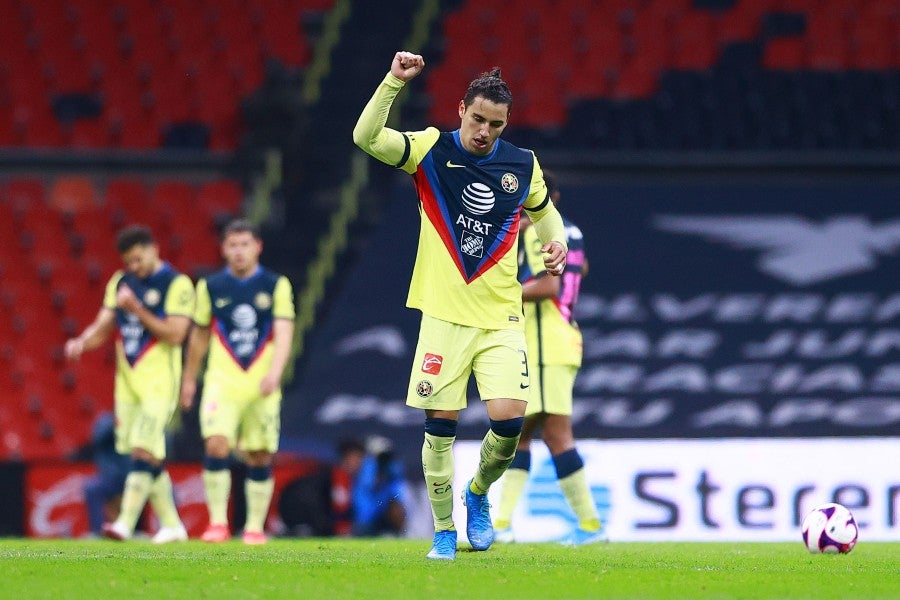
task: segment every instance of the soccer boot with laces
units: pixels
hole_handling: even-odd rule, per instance
[[[430,551],[425,557],[429,559],[444,560],[454,560],[456,555],[457,547],[457,532],[453,530],[436,531],[433,538],[433,545]]]
[[[465,487],[462,497],[467,510],[467,525],[466,532],[470,543],[475,550],[482,551],[487,550],[492,544],[494,540],[494,532],[490,515],[487,494],[479,495],[471,491],[472,479]]]

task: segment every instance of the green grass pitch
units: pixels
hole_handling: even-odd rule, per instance
[[[574,548],[550,544],[495,545],[487,552],[474,552],[462,543],[455,562],[429,561],[424,558],[430,544],[428,540],[393,540],[277,539],[264,546],[248,547],[237,541],[212,546],[197,541],[157,547],[147,542],[131,542],[0,539],[1,598],[21,600],[37,598],[216,598],[402,599],[407,598],[450,599],[602,598],[607,599],[736,598],[759,599],[900,598],[900,543],[861,543],[848,555],[809,555],[801,543],[614,543]]]

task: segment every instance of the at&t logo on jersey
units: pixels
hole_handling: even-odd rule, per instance
[[[228,335],[229,342],[232,347],[235,354],[241,358],[250,356],[255,352],[259,336],[259,332],[256,328],[257,320],[257,315],[255,310],[248,304],[241,304],[236,307],[232,313],[232,322],[235,327]]]
[[[494,207],[495,201],[495,197],[493,192],[488,185],[478,182],[467,185],[462,194],[462,202],[466,209],[472,214],[481,215],[487,214]]]
[[[423,360],[421,371],[429,374],[438,375],[441,370],[443,360],[442,356],[429,353],[426,353]]]

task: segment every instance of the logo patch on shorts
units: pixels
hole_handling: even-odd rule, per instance
[[[433,391],[433,387],[431,383],[427,380],[423,380],[417,383],[416,390],[417,395],[423,398],[427,398],[431,395]]]
[[[442,356],[429,353],[426,353],[422,364],[421,371],[429,374],[436,375],[440,374],[443,359]]]

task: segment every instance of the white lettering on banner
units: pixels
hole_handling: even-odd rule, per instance
[[[342,356],[364,351],[376,351],[392,357],[403,357],[407,351],[407,344],[399,328],[395,326],[374,326],[343,337],[335,343],[334,350],[337,355]]]
[[[830,324],[885,323],[900,318],[900,293],[881,298],[871,291],[854,294],[844,293],[831,296],[815,293],[708,293],[686,298],[662,292],[645,296],[637,293],[624,293],[608,298],[582,291],[576,310],[576,318],[583,324],[594,320],[611,323],[643,323],[657,321],[662,323],[709,322],[738,324],[745,323],[790,323],[805,324],[816,321]]]
[[[422,419],[420,411],[406,407],[405,400],[397,399],[385,399],[373,396],[367,396],[347,394],[338,394],[329,397],[320,405],[315,414],[317,422],[330,425],[353,422],[375,422],[386,425],[395,426],[421,425]]]
[[[684,416],[685,434],[696,434],[699,430],[728,425],[752,429],[766,426],[780,431],[798,424],[824,423],[850,427],[891,427],[900,424],[900,397],[853,397],[840,401],[827,398],[801,398],[788,396],[778,400],[768,409],[756,398],[727,398],[706,408],[685,408],[669,398],[654,398],[645,402],[619,397],[576,397],[571,422],[576,426],[594,423],[606,427],[621,429],[639,429],[663,425],[676,413]]]
[[[645,441],[578,441],[578,448],[585,461],[585,473],[599,512],[607,518],[606,528],[612,541],[798,541],[802,517],[816,504],[832,501],[848,506],[860,525],[860,542],[900,540],[900,474],[894,461],[879,458],[900,456],[900,440],[868,438],[792,439],[659,440]],[[552,474],[552,460],[543,444],[532,445],[532,469],[521,500],[512,518],[515,538],[522,542],[558,540],[570,532],[576,523],[559,487],[547,481],[548,473]],[[479,462],[480,442],[459,440],[454,447],[456,486],[462,487]],[[491,503],[496,507],[503,480],[490,489]],[[455,506],[454,521],[465,522],[465,507]]]
[[[86,476],[79,474],[72,474],[57,482],[50,488],[44,491],[34,491],[32,496],[33,504],[29,519],[31,529],[37,537],[68,537],[72,534],[73,526],[73,521],[64,517],[54,516],[54,511],[60,508],[72,505],[79,506],[84,502],[84,487]]]
[[[616,393],[654,393],[671,392],[701,394],[713,392],[728,394],[756,394],[761,393],[784,394],[805,394],[821,392],[865,393],[900,391],[900,363],[883,364],[870,376],[866,376],[857,365],[850,363],[837,363],[818,368],[792,364],[783,366],[772,363],[749,363],[728,365],[711,371],[702,363],[676,363],[654,372],[637,363],[597,363],[584,367],[576,383],[576,390],[585,393],[609,392]]]
[[[795,285],[809,285],[876,268],[879,255],[893,254],[900,245],[900,219],[875,225],[866,214],[833,216],[819,224],[799,215],[702,215],[696,216],[656,215],[653,220],[658,229],[674,233],[699,235],[711,242],[739,249],[753,249],[758,251],[759,257],[756,264],[759,270],[773,277]]]

